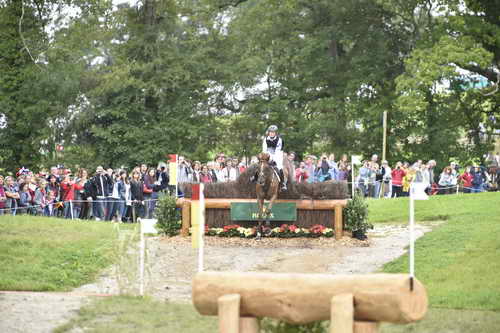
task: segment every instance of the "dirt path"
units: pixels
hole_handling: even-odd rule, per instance
[[[390,225],[377,227],[369,233],[369,241],[359,241],[346,237],[339,241],[331,239],[264,239],[259,242],[251,239],[206,237],[205,270],[228,271],[259,271],[344,274],[367,273],[379,270],[383,264],[396,258],[403,254],[408,243],[408,231],[406,227]],[[137,260],[132,249],[129,259],[102,273],[95,283],[83,286],[68,294],[56,293],[0,293],[0,332],[49,332],[54,328],[68,321],[84,303],[89,301],[88,294],[118,294],[122,292],[138,292],[137,278]],[[197,269],[197,252],[191,248],[190,240],[179,237],[173,238],[152,238],[148,240],[147,275],[147,293],[158,299],[190,302],[191,294],[191,280]],[[419,225],[415,229],[417,238],[430,231],[432,227]],[[125,284],[127,289],[122,289]]]

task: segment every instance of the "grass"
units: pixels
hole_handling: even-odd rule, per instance
[[[416,201],[416,219],[428,221],[431,216],[447,216],[447,222],[435,228],[433,232],[427,234],[416,242],[416,251],[415,264],[417,277],[427,288],[431,307],[440,308],[486,310],[500,310],[500,242],[498,236],[500,232],[500,195],[496,193],[486,193],[482,194],[432,197],[430,201]],[[379,223],[390,221],[405,221],[407,217],[408,200],[381,200],[370,202],[371,216],[372,222]],[[383,267],[383,271],[389,273],[408,272],[408,257],[405,255]],[[387,211],[388,218],[383,215]]]
[[[484,193],[471,195],[434,196],[429,201],[416,201],[416,220],[420,222],[447,220],[418,240],[416,244],[416,274],[418,279],[423,282],[429,292],[430,308],[425,320],[407,326],[384,324],[381,331],[385,333],[418,332],[480,332],[491,333],[499,331],[500,321],[500,193]],[[110,223],[76,222],[28,217],[0,217],[0,263],[4,268],[0,274],[0,289],[11,289],[38,290],[64,290],[91,281],[99,270],[113,262],[113,248],[116,237]],[[143,298],[118,296],[98,299],[80,310],[78,317],[56,331],[65,332],[80,328],[93,332],[215,332],[217,328],[217,318],[199,316],[191,305],[167,303]],[[408,199],[403,198],[391,200],[369,200],[370,222],[377,224],[391,223],[406,224],[408,220]],[[408,272],[406,255],[382,267],[384,272]],[[306,332],[296,329],[285,329],[281,333]],[[276,331],[265,329],[267,333]]]
[[[2,267],[0,275],[0,290],[58,291],[67,291],[95,280],[97,273],[112,263],[116,258],[116,252],[117,234],[112,223],[88,221],[73,221],[50,218],[27,216],[0,216],[0,267]]]
[[[126,296],[117,296],[113,297],[100,298],[91,304],[79,310],[79,316],[54,331],[57,333],[69,332],[76,328],[85,328],[85,332],[107,332],[111,333],[115,332],[119,333],[136,332],[173,332],[184,333],[217,332],[217,321],[216,317],[208,317],[199,315],[191,304],[177,304],[157,301],[150,298],[145,298]]]

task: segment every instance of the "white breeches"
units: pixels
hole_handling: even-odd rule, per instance
[[[269,155],[270,153],[271,160],[276,162],[276,165],[279,170],[282,170],[283,168],[283,153],[282,151],[274,152],[268,151]]]

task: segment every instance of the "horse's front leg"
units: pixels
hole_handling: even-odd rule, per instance
[[[277,197],[277,194],[276,194],[272,196],[267,207],[268,208],[265,208],[266,226],[268,229],[268,233],[269,235],[271,231],[270,228],[270,219],[271,217],[273,204]]]

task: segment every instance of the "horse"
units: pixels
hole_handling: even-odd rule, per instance
[[[258,227],[257,232],[257,239],[260,239],[262,230],[262,224],[265,218],[266,222],[266,226],[269,227],[270,223],[270,217],[272,210],[273,203],[277,199],[280,188],[280,178],[273,168],[270,164],[270,154],[266,153],[262,153],[257,156],[259,161],[258,176],[256,186],[257,201],[259,213]],[[285,179],[288,179],[288,159],[284,157],[283,173]],[[269,200],[269,206],[265,206],[265,200]]]

